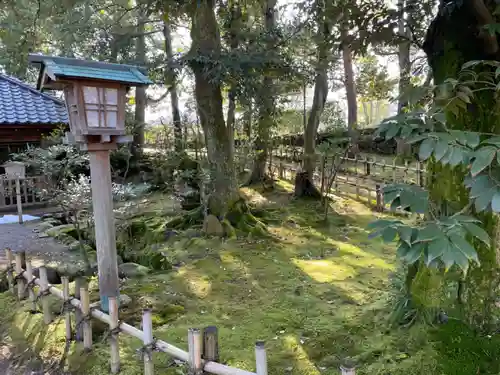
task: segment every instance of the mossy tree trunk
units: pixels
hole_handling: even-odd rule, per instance
[[[208,207],[210,213],[222,219],[234,203],[239,200],[238,185],[235,174],[233,155],[228,129],[224,120],[221,89],[221,84],[216,78],[209,75],[211,68],[210,60],[219,58],[221,51],[221,43],[219,29],[214,11],[215,1],[211,0],[197,0],[192,2],[192,21],[191,32],[192,44],[190,52],[190,64],[195,76],[195,93],[201,126],[203,127],[209,162],[210,166],[211,188]]]
[[[489,10],[482,0],[469,0],[459,4],[452,4],[447,11],[439,12],[429,28],[424,46],[436,85],[442,83],[448,78],[456,78],[463,64],[472,60],[499,60],[498,43],[495,37],[484,31],[484,25],[497,22],[493,19],[494,3]],[[482,226],[492,237],[492,247],[483,246],[478,240],[474,243],[481,265],[472,267],[463,283],[463,310],[469,323],[484,330],[491,330],[493,321],[493,311],[499,283],[499,267],[500,223],[494,214],[476,214],[482,222]],[[427,185],[432,199],[444,214],[453,214],[467,205],[469,201],[467,192],[464,185],[465,170],[458,168],[452,169],[430,161],[428,167],[430,178]],[[498,100],[492,92],[483,91],[476,93],[472,104],[457,117],[448,112],[447,117],[447,127],[453,129],[492,133],[497,133],[500,129],[500,113]]]

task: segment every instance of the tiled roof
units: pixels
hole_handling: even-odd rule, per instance
[[[68,117],[65,103],[47,94],[39,92],[34,88],[16,79],[0,74],[0,124],[64,124],[68,123]]]
[[[128,84],[139,85],[147,85],[153,82],[136,66],[95,61],[61,57],[30,54],[29,58],[30,62],[43,65],[46,70],[46,74],[54,80],[58,77],[73,78],[82,78],[112,81]]]

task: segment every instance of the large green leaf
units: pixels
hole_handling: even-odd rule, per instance
[[[464,153],[461,147],[453,147],[451,150],[449,157],[449,161],[447,162],[452,166],[456,166],[463,162],[464,157]]]
[[[467,242],[465,238],[454,234],[453,234],[449,237],[452,244],[469,259],[473,260],[479,263],[479,261],[478,256],[476,251],[469,242]]]
[[[421,243],[420,243],[411,247],[408,252],[402,259],[404,261],[408,263],[408,264],[412,264],[416,262],[421,256],[425,248],[425,244]]]
[[[445,270],[448,271],[455,263],[455,255],[453,250],[451,244],[450,245],[443,249],[443,252],[440,258],[443,262],[445,266]]]
[[[487,232],[482,228],[475,224],[465,222],[463,224],[469,233],[480,240],[484,243],[489,246],[491,241],[491,240]]]
[[[419,150],[419,159],[423,161],[427,160],[432,154],[433,151],[436,144],[435,140],[431,138],[426,138],[422,143]]]
[[[462,252],[457,247],[454,243],[451,246],[453,254],[455,264],[462,269],[464,273],[466,273],[470,265],[470,261],[468,257]]]
[[[480,142],[480,137],[479,133],[475,132],[465,132],[465,134],[467,142],[466,142],[468,146],[474,148],[478,146]]]
[[[491,146],[487,146],[482,148],[474,153],[474,161],[471,167],[471,175],[474,176],[478,175],[482,171],[491,164],[496,154],[497,149]]]
[[[495,136],[493,137],[492,137],[483,141],[483,143],[488,144],[494,145],[498,147],[500,147],[500,136]]]
[[[412,228],[405,226],[401,226],[403,227],[398,228],[398,232],[400,239],[409,245],[411,244],[411,239],[413,230],[412,229]]]
[[[382,238],[386,243],[391,242],[395,239],[398,233],[396,229],[392,227],[386,227],[382,232]]]
[[[449,242],[447,238],[443,236],[444,237],[437,238],[429,243],[428,247],[427,248],[427,255],[426,264],[428,265],[435,259],[440,257],[445,251],[448,247],[449,246]]]
[[[438,161],[442,159],[448,150],[449,149],[449,145],[447,141],[443,140],[439,140],[436,145],[434,152],[435,159]]]
[[[499,213],[500,211],[500,192],[498,191],[496,191],[492,199],[491,204],[492,210],[497,213]]]
[[[367,227],[369,229],[375,229],[384,228],[389,226],[395,224],[401,223],[401,221],[391,220],[382,219],[374,221],[373,221],[368,224]]]
[[[470,197],[473,198],[479,197],[489,190],[493,188],[494,188],[494,184],[490,177],[487,175],[480,175],[474,178],[473,177],[471,184]]]
[[[385,137],[386,140],[389,140],[395,137],[399,132],[401,128],[402,127],[396,124],[392,124],[387,130]]]
[[[481,212],[487,209],[491,202],[497,190],[496,188],[491,188],[481,193],[475,200],[474,204],[477,212]]]
[[[429,223],[427,226],[420,230],[417,237],[417,241],[420,242],[428,242],[433,240],[437,238],[443,237],[443,233],[438,226],[434,223]]]
[[[397,253],[396,253],[399,258],[403,258],[407,255],[410,250],[410,246],[403,242],[401,242],[400,245],[397,250]]]

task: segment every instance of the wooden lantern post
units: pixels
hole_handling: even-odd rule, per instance
[[[115,150],[118,144],[130,142],[133,138],[125,133],[125,111],[127,90],[132,86],[144,86],[152,83],[140,69],[134,66],[49,56],[30,54],[29,61],[41,67],[38,82],[38,89],[42,90],[45,88],[63,90],[69,115],[70,131],[66,137],[67,143],[78,144],[83,151],[89,151],[93,208],[94,214],[100,296],[102,310],[109,313],[109,298],[119,299],[119,286],[115,227],[113,207],[110,156],[110,151]]]

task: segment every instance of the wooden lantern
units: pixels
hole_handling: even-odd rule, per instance
[[[142,71],[136,66],[126,65],[59,57],[30,54],[29,59],[31,63],[40,66],[40,72],[37,86],[39,90],[48,89],[63,90],[65,97],[70,123],[71,141],[81,143],[118,143],[130,141],[132,137],[125,137],[125,111],[127,90],[132,86],[144,86],[152,83]]]

